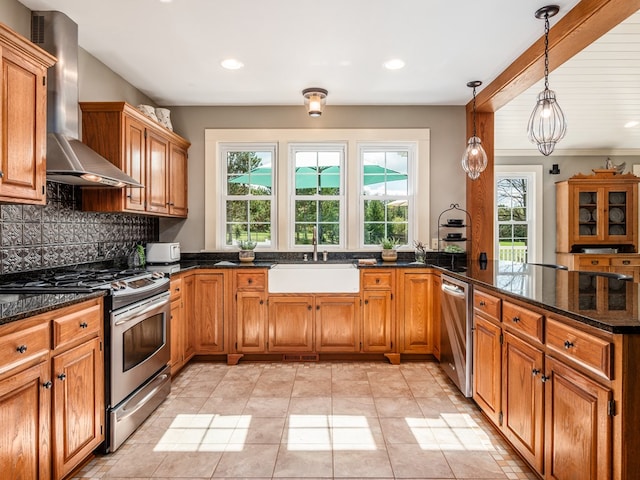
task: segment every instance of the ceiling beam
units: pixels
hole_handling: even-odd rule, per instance
[[[549,68],[551,72],[640,9],[640,0],[583,0],[551,27],[549,33]],[[544,77],[544,34],[539,39],[480,92],[476,95],[476,110],[483,112],[494,112],[515,98]],[[469,112],[472,107],[472,101],[465,106]],[[540,28],[543,33],[542,21]],[[532,18],[535,12],[531,12]]]

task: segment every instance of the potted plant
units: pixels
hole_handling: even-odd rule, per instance
[[[396,252],[397,240],[392,237],[386,237],[381,240],[382,254],[381,254],[383,262],[384,261],[392,262],[397,260],[397,250]]]
[[[258,243],[247,238],[247,240],[239,240],[238,244],[240,249],[239,254],[239,258],[240,262],[253,262],[255,258],[255,254],[254,250]]]

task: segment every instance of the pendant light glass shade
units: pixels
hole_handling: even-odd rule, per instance
[[[546,156],[550,155],[553,151],[557,142],[558,142],[566,135],[567,123],[563,113],[557,101],[555,92],[549,89],[549,83],[548,79],[549,73],[548,46],[549,24],[549,17],[556,15],[559,11],[559,7],[555,5],[549,5],[541,8],[535,12],[536,18],[545,20],[545,38],[544,69],[545,89],[538,95],[536,105],[530,117],[527,128],[528,137],[531,142],[537,145],[539,151]]]
[[[476,106],[475,102],[476,94],[476,87],[480,86],[483,83],[480,81],[474,81],[467,83],[467,86],[473,88],[473,134],[469,139],[464,153],[462,159],[462,167],[472,181],[479,178],[480,174],[486,169],[488,161],[486,153],[481,143],[481,139],[476,136]]]
[[[481,139],[474,135],[469,140],[462,159],[462,165],[463,169],[472,180],[479,178],[481,172],[485,170],[487,166],[487,156],[485,151],[481,144]]]

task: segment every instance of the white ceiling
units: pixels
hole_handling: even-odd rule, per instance
[[[302,88],[316,86],[328,89],[327,108],[333,105],[465,105],[472,96],[466,82],[477,79],[487,85],[543,33],[544,23],[532,15],[547,2],[539,0],[460,0],[454,3],[437,0],[229,0],[19,0],[30,10],[62,10],[79,25],[79,45],[161,105],[302,105]],[[640,67],[634,66],[640,58],[640,17],[636,16],[617,29],[612,40],[604,40],[551,73],[550,82],[568,119],[570,129],[558,149],[640,150],[640,128],[623,130],[621,124],[632,118],[640,119]],[[496,150],[532,152],[525,133],[528,117],[542,84],[537,85],[496,113]],[[579,0],[556,0],[561,13],[550,20],[552,26],[576,4]],[[245,68],[233,71],[222,69],[220,61],[231,56],[244,62]],[[387,71],[382,64],[392,58],[401,58],[407,63],[403,70]]]

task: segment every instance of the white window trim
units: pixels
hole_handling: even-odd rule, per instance
[[[367,151],[378,151],[382,149],[389,151],[396,150],[405,150],[409,151],[408,165],[408,190],[407,194],[408,206],[408,235],[409,243],[404,249],[414,250],[412,239],[419,239],[414,234],[414,228],[417,228],[417,221],[415,210],[415,205],[416,179],[418,142],[360,142],[358,145],[358,166],[359,170],[358,183],[358,226],[362,227],[364,222],[363,195],[363,153]],[[364,228],[359,228],[358,236],[359,248],[363,250],[379,250],[381,246],[373,245],[365,245],[364,240]],[[386,196],[371,196],[365,198],[376,200],[383,200],[387,198]]]
[[[295,153],[305,151],[340,151],[341,156],[340,161],[340,195],[333,197],[313,196],[309,196],[307,200],[325,200],[337,197],[340,202],[339,217],[339,235],[341,240],[339,244],[335,245],[325,245],[317,244],[320,249],[329,251],[334,250],[341,250],[345,249],[346,241],[346,233],[347,229],[345,224],[347,195],[345,189],[345,179],[349,177],[346,164],[346,155],[347,145],[343,142],[324,143],[310,142],[296,142],[288,144],[289,150],[290,167],[289,178],[290,194],[289,211],[292,214],[288,217],[290,225],[288,229],[287,248],[292,251],[309,251],[309,245],[296,245],[294,241],[295,215],[295,201],[302,198],[295,193]]]
[[[271,224],[274,225],[276,220],[277,184],[275,180],[277,177],[277,169],[278,147],[277,143],[266,143],[262,142],[258,143],[235,143],[220,142],[218,146],[219,150],[218,154],[221,160],[218,165],[219,169],[219,179],[226,179],[227,172],[226,157],[227,152],[242,151],[240,152],[263,151],[270,151],[273,153],[272,174],[272,194],[267,198],[271,198],[272,203],[271,218]],[[226,223],[226,202],[229,198],[226,182],[221,181],[222,194],[220,196],[218,218],[225,219],[223,223]],[[220,229],[216,242],[220,249],[227,250],[237,250],[237,246],[233,245],[226,245],[226,230]],[[277,231],[272,229],[271,236],[271,245],[277,245]],[[255,250],[265,250],[259,246]],[[256,197],[256,199],[268,197],[263,196]]]
[[[279,240],[272,245],[272,250],[286,251],[288,247],[286,241],[288,237],[289,199],[291,188],[288,181],[288,143],[326,142],[347,142],[346,169],[357,168],[358,157],[357,146],[358,142],[386,142],[393,143],[416,142],[415,180],[416,190],[414,194],[415,204],[420,206],[420,216],[416,211],[414,240],[428,241],[430,234],[430,130],[421,128],[410,129],[396,128],[393,129],[205,129],[205,145],[204,149],[205,165],[205,196],[203,205],[205,222],[204,229],[204,251],[219,251],[225,248],[219,243],[218,228],[218,216],[222,210],[220,203],[222,199],[219,191],[221,180],[219,143],[276,143],[278,148],[276,187],[278,187],[276,227],[274,233]],[[351,251],[363,250],[359,247],[359,181],[358,175],[345,176],[347,200],[346,209],[346,250]],[[194,204],[190,209],[199,208]]]
[[[542,248],[543,242],[543,165],[494,165],[494,185],[497,184],[498,178],[513,178],[526,177],[530,179],[531,185],[531,190],[534,194],[534,198],[529,207],[532,211],[530,213],[531,222],[534,228],[534,234],[530,239],[531,241],[528,260],[531,263],[537,263],[542,262],[543,256]],[[496,219],[494,234],[495,258],[499,258],[498,253],[499,244],[498,237],[498,223]],[[494,187],[494,198],[493,203],[495,212],[497,212],[497,189]]]

